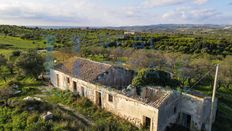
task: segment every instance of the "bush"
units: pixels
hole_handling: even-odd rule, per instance
[[[21,51],[19,50],[15,50],[17,51],[13,51],[11,54],[11,57],[17,57],[21,55]]]
[[[153,85],[158,86],[165,86],[176,87],[180,85],[180,82],[178,80],[172,79],[170,73],[164,72],[165,71],[156,70],[148,68],[149,69],[141,69],[134,78],[132,82],[132,84],[134,87],[139,86]]]

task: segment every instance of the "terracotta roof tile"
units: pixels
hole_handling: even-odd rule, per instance
[[[111,65],[97,62],[86,59],[81,58],[77,57],[72,57],[74,58],[71,58],[59,65],[55,66],[55,70],[56,69],[65,73],[72,75],[72,76],[88,82],[92,82],[101,74],[105,72],[111,68],[112,67]]]

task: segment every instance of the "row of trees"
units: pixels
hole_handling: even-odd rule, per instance
[[[229,63],[232,63],[232,56],[226,56],[225,58],[222,56],[213,56],[205,54],[195,55],[190,55],[179,53],[169,53],[160,51],[144,50],[139,50],[128,48],[127,49],[123,48],[105,48],[107,49],[101,48],[85,48],[81,50],[81,56],[83,57],[96,56],[100,55],[104,57],[104,60],[108,60],[112,61],[125,63],[128,68],[138,71],[145,68],[149,68],[153,69],[162,70],[171,73],[174,78],[180,81],[182,86],[186,86],[191,87],[200,79],[205,76],[198,84],[203,85],[213,85],[213,81],[215,72],[215,64],[220,62],[219,88],[224,87],[228,88],[232,86],[232,65]]]
[[[135,69],[146,68],[156,68],[158,69],[167,71],[173,74],[174,78],[180,80],[183,86],[187,86],[191,87],[194,86],[194,83],[204,76],[205,76],[199,83],[199,84],[204,85],[211,85],[212,87],[215,69],[215,65],[216,63],[220,63],[220,70],[219,75],[220,73],[219,82],[219,88],[222,87],[227,87],[227,88],[231,87],[232,83],[232,65],[230,64],[232,61],[232,57],[228,55],[225,59],[220,57],[219,58],[215,58],[211,56],[207,55],[203,56],[197,56],[185,55],[178,53],[172,53],[152,52],[140,51],[136,51],[136,53],[133,53],[129,58],[128,63],[131,67]],[[222,60],[217,60],[220,59]]]
[[[161,35],[159,36],[154,37],[148,36],[133,36],[120,39],[105,44],[104,47],[131,47],[137,49],[149,49],[162,50],[166,50],[174,52],[180,52],[188,54],[197,53],[206,53],[214,55],[224,55],[224,56],[232,54],[232,44],[231,40],[215,38],[215,39],[199,37],[189,36],[167,36],[165,37]]]
[[[72,38],[77,35],[80,39],[81,47],[87,47],[98,46],[107,48],[110,47],[116,47],[129,48],[127,47],[138,49],[149,49],[162,50],[176,52],[180,52],[188,54],[199,53],[205,53],[213,55],[232,55],[232,40],[229,34],[223,35],[222,36],[223,32],[211,34],[207,34],[203,35],[199,32],[195,34],[181,34],[175,33],[171,35],[166,33],[162,34],[140,33],[136,35],[123,35],[123,31],[119,30],[99,29],[71,29],[73,28],[67,29],[46,29],[32,28],[13,26],[0,26],[0,34],[9,35],[13,33],[17,36],[23,39],[36,40],[43,40],[47,35],[51,35],[55,36],[56,46],[59,47],[72,47]]]

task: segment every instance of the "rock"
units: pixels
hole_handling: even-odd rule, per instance
[[[127,86],[127,89],[130,90],[134,88],[131,84]]]
[[[33,98],[34,97],[28,96],[22,100],[27,101],[33,101],[35,99]]]
[[[42,102],[42,99],[37,97],[34,97],[35,100],[38,101]]]
[[[38,101],[42,102],[41,98],[28,96],[22,100],[27,101]]]
[[[16,91],[15,90],[14,95],[16,95],[21,93],[21,91]]]
[[[18,89],[19,87],[19,85],[15,84],[14,83],[11,87],[15,89]]]
[[[28,107],[28,110],[31,111],[35,108],[33,107]]]
[[[52,120],[53,118],[53,114],[50,112],[45,113],[47,114],[42,115],[42,118],[46,121]]]

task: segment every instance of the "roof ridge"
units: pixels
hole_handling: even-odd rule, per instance
[[[104,65],[108,66],[113,67],[113,65],[105,63],[103,63],[96,61],[86,58],[74,56],[75,57],[69,58],[71,59],[76,58],[89,61],[90,62],[91,62]]]
[[[108,64],[102,63],[87,59],[75,56],[65,60],[62,64],[61,62],[63,68],[59,67],[56,68],[59,69],[64,72],[70,74],[75,77],[86,81],[88,82],[92,82],[95,79],[101,74],[107,71],[114,66]]]

